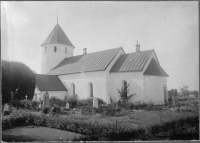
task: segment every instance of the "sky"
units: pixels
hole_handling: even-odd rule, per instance
[[[198,5],[197,1],[192,2],[188,1],[171,2],[163,1],[152,2],[140,1],[136,2],[126,1],[109,2],[103,1],[90,1],[86,2],[76,1],[63,1],[59,2],[55,1],[51,2],[45,1],[42,2],[38,1],[31,2],[19,1],[17,2],[14,1],[10,2],[1,2],[1,58],[4,60],[24,62],[24,63],[37,73],[40,73],[41,67],[41,45],[53,29],[57,22],[57,12],[58,14],[58,22],[68,37],[75,47],[74,55],[79,55],[83,53],[83,48],[87,48],[87,52],[90,53],[113,48],[122,47],[126,53],[130,53],[135,52],[136,40],[140,45],[140,51],[154,49],[158,58],[159,62],[163,68],[168,74],[168,90],[173,89],[178,89],[184,85],[188,85],[190,90],[199,90],[199,32]]]

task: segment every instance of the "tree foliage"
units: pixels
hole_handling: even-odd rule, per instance
[[[180,95],[184,97],[185,97],[189,96],[190,92],[189,90],[189,86],[187,85],[185,85],[179,88],[180,92]]]
[[[179,90],[175,89],[172,89],[168,91],[168,99],[171,104],[172,100],[173,95],[176,99],[177,98],[178,92],[177,91]]]
[[[190,94],[196,95],[194,96],[197,97],[199,96],[199,91],[195,90],[194,91],[190,91]]]
[[[129,99],[134,95],[135,95],[135,93],[128,96],[128,92],[129,92],[128,88],[130,84],[129,82],[129,84],[122,86],[121,85],[121,89],[118,89],[116,88],[118,92],[120,95],[120,100],[128,102]]]
[[[12,62],[6,61],[2,61],[2,103],[9,102],[11,98],[11,93],[12,91],[14,93],[14,97],[16,100],[20,100],[25,99],[26,94],[28,97],[28,99],[32,99],[34,94],[35,84],[36,83],[35,78],[35,73],[28,67],[24,64],[19,62],[10,61]]]

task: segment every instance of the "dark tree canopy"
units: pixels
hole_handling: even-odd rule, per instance
[[[9,102],[11,98],[11,92],[15,93],[14,94],[14,98],[17,100],[20,100],[25,99],[26,94],[28,97],[28,99],[32,99],[33,98],[36,80],[35,79],[35,73],[28,67],[24,64],[19,62],[10,61],[12,62],[6,61],[2,61],[2,103]]]

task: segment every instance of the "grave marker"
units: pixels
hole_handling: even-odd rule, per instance
[[[43,96],[43,107],[50,107],[49,100],[49,93],[47,91]]]
[[[69,103],[66,103],[66,107],[64,108],[69,109]]]
[[[93,108],[98,108],[98,100],[99,99],[95,98],[93,100]]]

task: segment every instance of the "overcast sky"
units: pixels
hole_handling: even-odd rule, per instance
[[[83,53],[83,48],[87,48],[88,53],[119,47],[123,47],[124,51],[127,53],[135,52],[136,41],[138,40],[141,47],[141,51],[145,50],[154,49],[161,65],[165,71],[169,74],[168,83],[168,89],[180,88],[183,85],[188,85],[190,90],[198,90],[199,84],[198,80],[199,68],[198,64],[199,54],[198,2],[159,2],[104,2],[83,2],[79,1],[73,2],[21,2],[2,2],[1,7],[1,47],[2,59],[24,62],[24,63],[37,73],[40,73],[41,67],[41,57],[40,55],[41,45],[55,26],[57,17],[57,7],[58,9],[58,20],[60,25],[68,37],[75,47],[74,55],[79,55]]]

